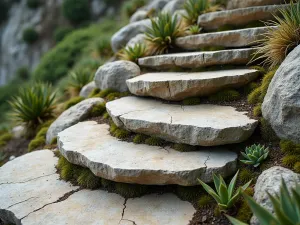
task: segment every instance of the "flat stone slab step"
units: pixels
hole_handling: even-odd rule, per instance
[[[262,39],[264,34],[271,28],[267,27],[259,27],[257,28],[252,28],[236,30],[219,32],[211,33],[206,33],[194,35],[183,37],[176,39],[176,45],[182,49],[193,50],[198,50],[203,47],[211,46],[226,47],[244,47],[253,46],[257,41]],[[277,27],[272,27],[275,28]]]
[[[252,56],[255,52],[255,49],[251,48],[249,49],[237,49],[217,51],[199,52],[194,52],[180,53],[160,55],[141,58],[138,61],[139,65],[143,67],[147,67],[157,69],[161,69],[178,67],[187,68],[198,68],[217,65],[245,65],[251,60]]]
[[[178,225],[187,224],[192,218],[195,210],[189,202],[183,201],[173,194],[168,194],[156,195],[158,194],[147,195],[140,198],[126,200],[119,195],[101,190],[81,190],[64,181],[60,180],[55,168],[58,160],[50,150],[42,150],[24,155],[9,162],[0,168],[0,219],[8,224],[27,225],[67,225],[65,224],[80,225],[84,224],[91,225],[99,224],[124,225],[142,224],[155,225],[159,224],[174,225]]]
[[[150,96],[173,101],[180,101],[189,97],[202,96],[207,96],[225,88],[231,88],[240,87],[245,85],[258,77],[259,73],[257,70],[249,69],[236,69],[232,70],[214,71],[189,73],[179,72],[167,72],[149,73],[127,80],[127,86],[132,94],[140,96]]]
[[[289,5],[269,5],[265,6],[260,6],[227,10],[214,12],[203,14],[199,16],[198,21],[199,26],[207,30],[216,30],[224,25],[243,26],[255,21],[267,21],[274,18],[273,14],[275,14],[280,9],[286,8]]]
[[[254,131],[257,125],[257,121],[246,116],[246,112],[237,112],[234,107],[204,104],[193,106],[186,106],[171,104],[165,104],[161,101],[130,96],[106,103],[106,108],[116,125],[137,133],[141,133],[158,137],[176,143],[183,143],[191,145],[210,146],[215,146],[242,142],[248,139]]]
[[[221,174],[226,177],[232,174],[236,171],[236,161],[237,157],[236,153],[228,151],[224,148],[207,148],[207,150],[196,152],[179,152],[167,147],[165,148],[140,144],[136,144],[118,140],[117,138],[111,136],[109,132],[109,126],[105,124],[97,124],[94,120],[77,124],[65,130],[58,135],[58,143],[60,152],[72,163],[89,168],[97,176],[110,180],[118,182],[143,184],[152,185],[178,184],[184,186],[198,185],[197,177],[207,182],[212,182],[212,172]]]

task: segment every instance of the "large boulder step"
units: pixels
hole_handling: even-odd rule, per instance
[[[156,69],[177,68],[175,67],[190,68],[198,68],[210,66],[221,65],[246,65],[250,61],[253,56],[255,52],[255,48],[245,49],[235,49],[218,51],[198,52],[177,53],[145,57],[138,60],[138,64],[143,67],[146,67]]]
[[[248,139],[254,131],[257,125],[257,121],[246,116],[246,112],[238,112],[235,108],[228,106],[222,106],[206,104],[191,106],[186,106],[171,104],[165,104],[158,100],[129,96],[107,103],[106,106],[108,112],[117,126],[127,129],[134,132],[159,137],[168,141],[192,145],[209,146],[215,146],[242,142]]]
[[[140,96],[149,96],[174,101],[180,101],[190,97],[201,96],[207,96],[223,89],[228,88],[237,88],[245,85],[258,77],[259,71],[252,69],[234,69],[230,70],[226,70],[202,72],[195,72],[191,73],[187,72],[165,72],[149,73],[141,75],[126,81],[129,89],[132,94]]]
[[[122,141],[110,135],[109,130],[109,126],[105,124],[98,124],[94,121],[80,122],[58,134],[58,144],[60,152],[69,162],[89,168],[95,175],[110,180],[118,182],[143,184],[150,185],[157,185],[176,184],[185,186],[198,185],[197,178],[199,178],[206,182],[212,182],[212,173],[219,173],[226,177],[232,175],[236,170],[236,161],[237,157],[236,153],[228,151],[224,148],[207,148],[202,151],[186,152],[179,152],[167,147],[159,147],[133,143]]]
[[[263,38],[265,33],[270,30],[270,27],[259,27],[255,28],[251,28],[235,30],[218,32],[198,34],[199,35],[192,35],[183,37],[176,39],[176,45],[182,49],[191,50],[198,50],[203,47],[211,46],[226,47],[233,47],[237,48],[242,47],[247,47],[255,45],[257,42]],[[277,28],[275,26],[271,28]]]
[[[237,27],[244,26],[256,21],[266,21],[274,19],[274,14],[278,13],[280,9],[286,8],[289,4],[285,4],[281,5],[275,5],[259,6],[244,8],[240,8],[231,10],[227,10],[214,12],[203,14],[199,16],[198,21],[199,26],[207,30],[216,30],[226,25],[237,26]]]

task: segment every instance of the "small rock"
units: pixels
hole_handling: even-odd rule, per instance
[[[52,123],[47,132],[46,139],[47,144],[50,144],[53,139],[56,138],[58,133],[71,126],[87,118],[88,117],[91,110],[95,105],[106,102],[101,98],[91,98],[83,101],[73,106],[65,111]]]
[[[138,65],[132,62],[128,61],[117,61],[115,62],[107,63],[99,68],[96,73],[95,76],[95,83],[98,88],[102,90],[110,88],[120,92],[124,92],[128,91],[128,88],[126,84],[126,80],[137,76],[141,73],[140,69]]]
[[[12,134],[15,139],[18,139],[24,136],[25,134],[25,127],[21,125],[17,126],[12,129]]]
[[[96,88],[96,85],[94,81],[91,82],[83,87],[81,90],[79,95],[82,97],[87,98],[88,98],[89,94]]]
[[[9,161],[11,161],[15,159],[17,157],[13,156],[10,156],[9,159]]]
[[[149,11],[139,10],[137,11],[132,15],[130,19],[130,23],[131,23],[143,20],[147,18],[148,16],[148,12]]]

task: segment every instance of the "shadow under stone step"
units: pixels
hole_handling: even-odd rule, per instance
[[[200,15],[198,19],[198,25],[206,30],[216,30],[220,28],[225,25],[240,26],[246,25],[256,21],[266,21],[274,19],[273,13],[274,14],[278,13],[280,9],[286,8],[289,4],[284,4],[282,5],[276,5],[258,6],[254,7],[242,8],[230,10],[219,11],[215,12],[207,13]]]
[[[228,151],[224,147],[220,148],[208,148],[202,151],[186,152],[179,152],[165,146],[165,148],[140,144],[136,144],[118,140],[117,138],[111,136],[109,132],[109,126],[105,124],[99,124],[94,121],[88,121],[79,123],[63,131],[58,134],[58,144],[60,152],[66,157],[69,162],[89,168],[95,175],[110,180],[118,182],[154,185],[176,184],[184,186],[198,185],[197,178],[199,178],[205,182],[212,182],[212,173],[218,173],[226,177],[232,175],[237,170],[236,153]]]
[[[156,69],[177,68],[175,67],[190,68],[198,68],[217,65],[246,65],[251,59],[256,49],[252,48],[248,49],[237,49],[217,51],[199,52],[194,52],[180,53],[160,55],[141,58],[138,60],[138,64],[143,67],[147,67]]]
[[[259,71],[252,69],[235,69],[233,70],[225,70],[215,71],[186,73],[182,72],[167,72],[149,73],[135,77],[126,81],[129,89],[132,94],[140,96],[148,96],[155,97],[167,100],[180,101],[190,97],[201,96],[207,96],[226,88],[237,88],[245,85],[258,77]]]
[[[228,106],[222,106],[206,104],[191,106],[186,106],[171,104],[166,104],[157,100],[130,96],[106,103],[106,107],[108,112],[117,126],[127,129],[134,132],[158,137],[171,142],[203,146],[214,146],[238,143],[245,141],[252,135],[257,125],[257,121],[246,116],[246,112],[238,112],[235,108]]]
[[[255,43],[262,39],[264,34],[271,29],[268,27],[259,27],[257,28],[252,28],[236,30],[227,31],[211,33],[205,33],[196,35],[192,35],[176,39],[176,45],[182,49],[193,50],[198,50],[203,47],[213,46],[224,47],[246,47],[255,45]],[[275,26],[271,28],[276,28]]]

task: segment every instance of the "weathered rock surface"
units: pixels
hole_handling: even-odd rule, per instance
[[[300,66],[299,62],[300,56],[300,46],[298,46],[288,55],[277,71],[269,86],[267,94],[264,100],[262,110],[264,118],[270,123],[273,129],[276,133],[278,137],[282,139],[286,139],[291,140],[297,143],[300,143],[300,131],[299,127],[300,121]]]
[[[130,24],[121,28],[118,32],[114,34],[111,40],[111,45],[114,52],[116,52],[126,45],[132,38],[139,34],[144,33],[151,24],[151,20],[150,19],[146,19],[144,20],[138,21]]]
[[[284,3],[287,1],[281,0],[242,0],[244,1],[236,0],[229,0],[227,3],[227,9],[231,9],[242,8],[258,6],[271,5]]]
[[[158,224],[179,225],[188,224],[190,220],[195,212],[195,210],[190,203],[181,201],[180,199],[176,197],[172,194],[166,194],[162,195],[152,194],[140,198],[132,199],[128,199],[126,208],[121,225],[123,225],[123,222],[129,221],[133,221],[137,224],[158,225]],[[134,223],[128,223],[131,225]]]
[[[120,92],[124,92],[128,91],[128,88],[126,84],[126,80],[137,76],[141,73],[140,69],[138,65],[132,62],[128,61],[122,61],[117,61],[109,63],[107,63],[99,68],[96,73],[94,78],[96,86],[97,87],[102,90],[110,88]]]
[[[222,89],[234,87],[240,87],[255,79],[259,74],[257,70],[250,69],[237,69],[233,70],[227,70],[203,72],[188,73],[172,72],[149,73],[127,80],[127,86],[132,94],[140,96],[149,96],[161,98],[161,99],[177,101],[183,100],[189,97],[202,96],[207,96],[221,90]]]
[[[185,186],[197,185],[197,177],[207,182],[211,182],[213,172],[222,174],[224,176],[228,176],[232,174],[236,171],[236,163],[237,155],[222,148],[214,148],[196,152],[179,152],[167,147],[165,148],[157,147],[141,144],[137,145],[132,143],[121,141],[110,135],[109,130],[109,126],[105,124],[97,124],[94,120],[77,124],[65,130],[58,135],[58,143],[60,152],[72,163],[87,167],[97,176],[118,182],[161,185],[170,184],[177,184]]]
[[[196,68],[217,65],[233,64],[236,65],[240,64],[244,65],[248,63],[252,57],[252,55],[255,51],[255,49],[235,49],[231,50],[216,51],[204,52],[193,52],[183,53],[169,54],[153,56],[142,58],[140,58],[138,62],[140,66],[154,68],[161,68],[159,69],[176,67],[192,68]]]
[[[170,104],[165,104],[160,101],[135,97],[127,97],[107,103],[105,107],[117,126],[122,127],[135,132],[159,137],[172,142],[190,144],[190,145],[213,146],[243,142],[249,138],[252,134],[257,125],[257,121],[246,116],[244,112],[237,112],[233,107],[213,105],[206,104],[193,106],[185,106]]]
[[[94,81],[93,81],[89,83],[82,88],[79,95],[82,97],[87,98],[88,98],[89,94],[96,88],[96,85]]]
[[[225,25],[229,25],[238,26],[246,25],[254,21],[259,21],[263,20],[264,21],[269,20],[274,18],[273,15],[275,13],[280,9],[286,7],[286,5],[271,5],[267,6],[260,6],[244,8],[230,10],[213,12],[200,15],[198,19],[198,24],[202,27],[207,30],[215,30]]]
[[[54,138],[56,138],[58,133],[71,126],[87,118],[88,117],[91,110],[95,105],[100,104],[106,102],[101,98],[91,98],[83,101],[73,106],[65,111],[52,123],[47,132],[46,139],[46,141],[49,145],[53,139]]]
[[[267,194],[267,192],[268,192],[273,195],[280,192],[281,181],[282,177],[285,181],[289,189],[295,187],[296,183],[300,181],[300,175],[295,173],[292,171],[282,167],[276,166],[264,171],[263,172],[258,178],[257,182],[255,186],[255,191],[254,198],[256,202],[271,212],[274,213],[273,207],[271,202]],[[251,225],[259,225],[257,218],[253,217],[251,221]]]
[[[178,10],[182,9],[183,7],[183,5],[185,1],[183,0],[172,0],[168,2],[165,6],[162,11],[164,13],[168,13],[173,14]]]
[[[196,50],[202,47],[212,46],[231,47],[246,47],[254,45],[257,41],[263,38],[262,34],[263,35],[270,29],[267,27],[260,27],[258,28],[252,28],[237,30],[227,31],[212,33],[207,33],[183,37],[176,39],[176,45],[184,49],[192,50]]]
[[[146,35],[144,34],[139,34],[137,35],[133,38],[127,43],[126,48],[131,47],[133,47],[137,44],[145,44],[146,39]]]
[[[13,128],[11,132],[13,136],[13,137],[17,139],[22,137],[24,136],[26,131],[25,126],[21,125],[14,127]]]
[[[137,11],[132,15],[130,19],[130,23],[136,22],[139,21],[146,19],[147,19],[148,15],[148,11],[144,10],[139,10]]]
[[[0,168],[0,217],[4,222],[18,224],[16,225],[22,224],[21,220],[35,211],[40,209],[47,205],[52,204],[67,194],[79,188],[74,186],[61,180],[56,172],[55,166],[58,160],[52,151],[44,150],[27,154],[17,158],[1,167]]]

